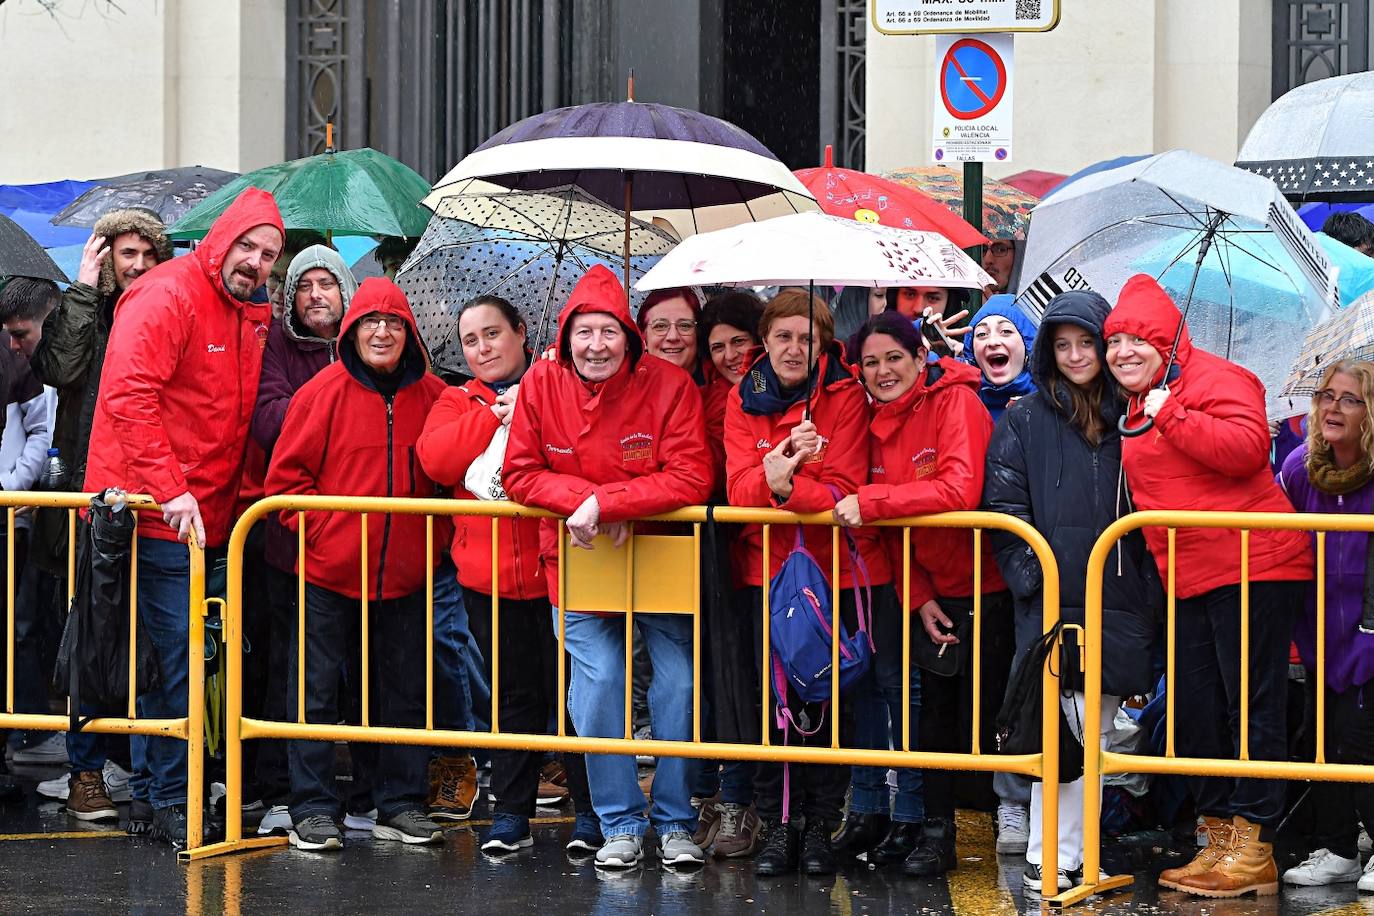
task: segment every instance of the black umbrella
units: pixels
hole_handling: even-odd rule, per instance
[[[8,216],[0,215],[0,277],[21,276],[49,280],[65,284],[69,281],[45,250],[22,228]]]
[[[165,170],[137,172],[105,179],[76,199],[50,220],[54,225],[89,228],[105,213],[112,210],[139,207],[157,214],[165,225],[170,225],[221,187],[239,176],[235,173],[201,166],[190,166]]]

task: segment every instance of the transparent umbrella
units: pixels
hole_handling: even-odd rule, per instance
[[[1173,151],[1081,179],[1040,204],[1033,213],[1017,303],[1037,320],[1050,297],[1068,288],[1091,288],[1113,301],[1130,275],[1150,273],[1174,296],[1186,318],[1195,345],[1251,369],[1267,387],[1271,416],[1287,410],[1279,393],[1307,332],[1339,308],[1335,271],[1323,249],[1270,180],[1186,151]]]

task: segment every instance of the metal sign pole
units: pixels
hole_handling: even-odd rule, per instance
[[[964,162],[963,167],[963,218],[979,232],[983,233],[983,162]],[[971,317],[982,304],[982,293],[978,290],[970,291],[968,310]],[[982,246],[975,246],[966,250],[970,257],[982,264]]]

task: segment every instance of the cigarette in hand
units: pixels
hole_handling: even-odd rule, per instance
[[[945,643],[941,644],[940,648],[937,654],[937,659],[942,658],[949,644]]]

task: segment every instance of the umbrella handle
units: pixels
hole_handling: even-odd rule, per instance
[[[1154,427],[1154,422],[1153,418],[1146,418],[1140,426],[1132,428],[1128,424],[1127,416],[1123,415],[1118,419],[1118,430],[1123,437],[1132,438],[1142,435],[1150,431]]]

